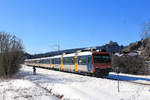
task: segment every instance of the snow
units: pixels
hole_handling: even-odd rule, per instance
[[[131,52],[127,54],[130,56],[137,56],[139,54],[137,53]],[[123,54],[117,53],[115,53],[115,55],[120,57],[124,55]]]
[[[137,53],[132,52],[127,55],[131,56],[137,56],[139,54]]]
[[[123,54],[117,53],[115,53],[115,55],[120,57],[124,55]]]
[[[61,72],[57,71],[49,70],[45,69],[37,68],[37,74],[33,76],[32,69],[33,71],[32,67],[30,67],[23,65],[18,74],[19,77],[24,79],[35,83],[44,88],[45,88],[50,91],[52,95],[59,95],[64,100],[108,100],[150,100],[150,86],[147,86],[130,83],[121,81],[120,84],[120,92],[118,92],[118,90],[117,86],[118,82],[114,80],[105,79],[87,76],[77,75],[77,74]],[[140,81],[144,82],[143,80]]]
[[[0,100],[60,100],[55,97],[49,94],[48,92],[41,88],[37,86],[35,86],[37,85],[27,80],[17,79],[11,79],[7,80],[0,80]]]

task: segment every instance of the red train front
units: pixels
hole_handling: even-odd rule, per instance
[[[92,55],[92,59],[93,69],[93,73],[97,76],[107,76],[108,74],[111,70],[111,60],[110,56],[108,52],[93,52]]]

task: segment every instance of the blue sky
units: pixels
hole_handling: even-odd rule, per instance
[[[53,51],[56,49],[55,44],[59,43],[61,49],[65,49],[85,47],[95,46],[102,45],[107,43],[111,40],[117,42],[121,45],[126,45],[133,42],[140,40],[139,32],[140,32],[145,22],[150,21],[150,8],[149,3],[150,5],[150,0],[0,0],[0,31],[10,32],[23,40],[24,48],[25,46],[25,51],[31,53],[31,54],[48,52],[49,51]]]

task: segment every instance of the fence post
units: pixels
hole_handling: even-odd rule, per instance
[[[120,79],[119,76],[120,70],[119,72],[119,67],[116,67],[117,76],[118,84],[118,92],[120,92],[120,81],[119,83]]]

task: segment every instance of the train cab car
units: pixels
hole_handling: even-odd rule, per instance
[[[95,76],[107,76],[108,74],[111,70],[111,59],[109,53],[105,52],[94,52],[93,51],[92,56],[93,70],[94,68],[93,72],[97,75]]]

